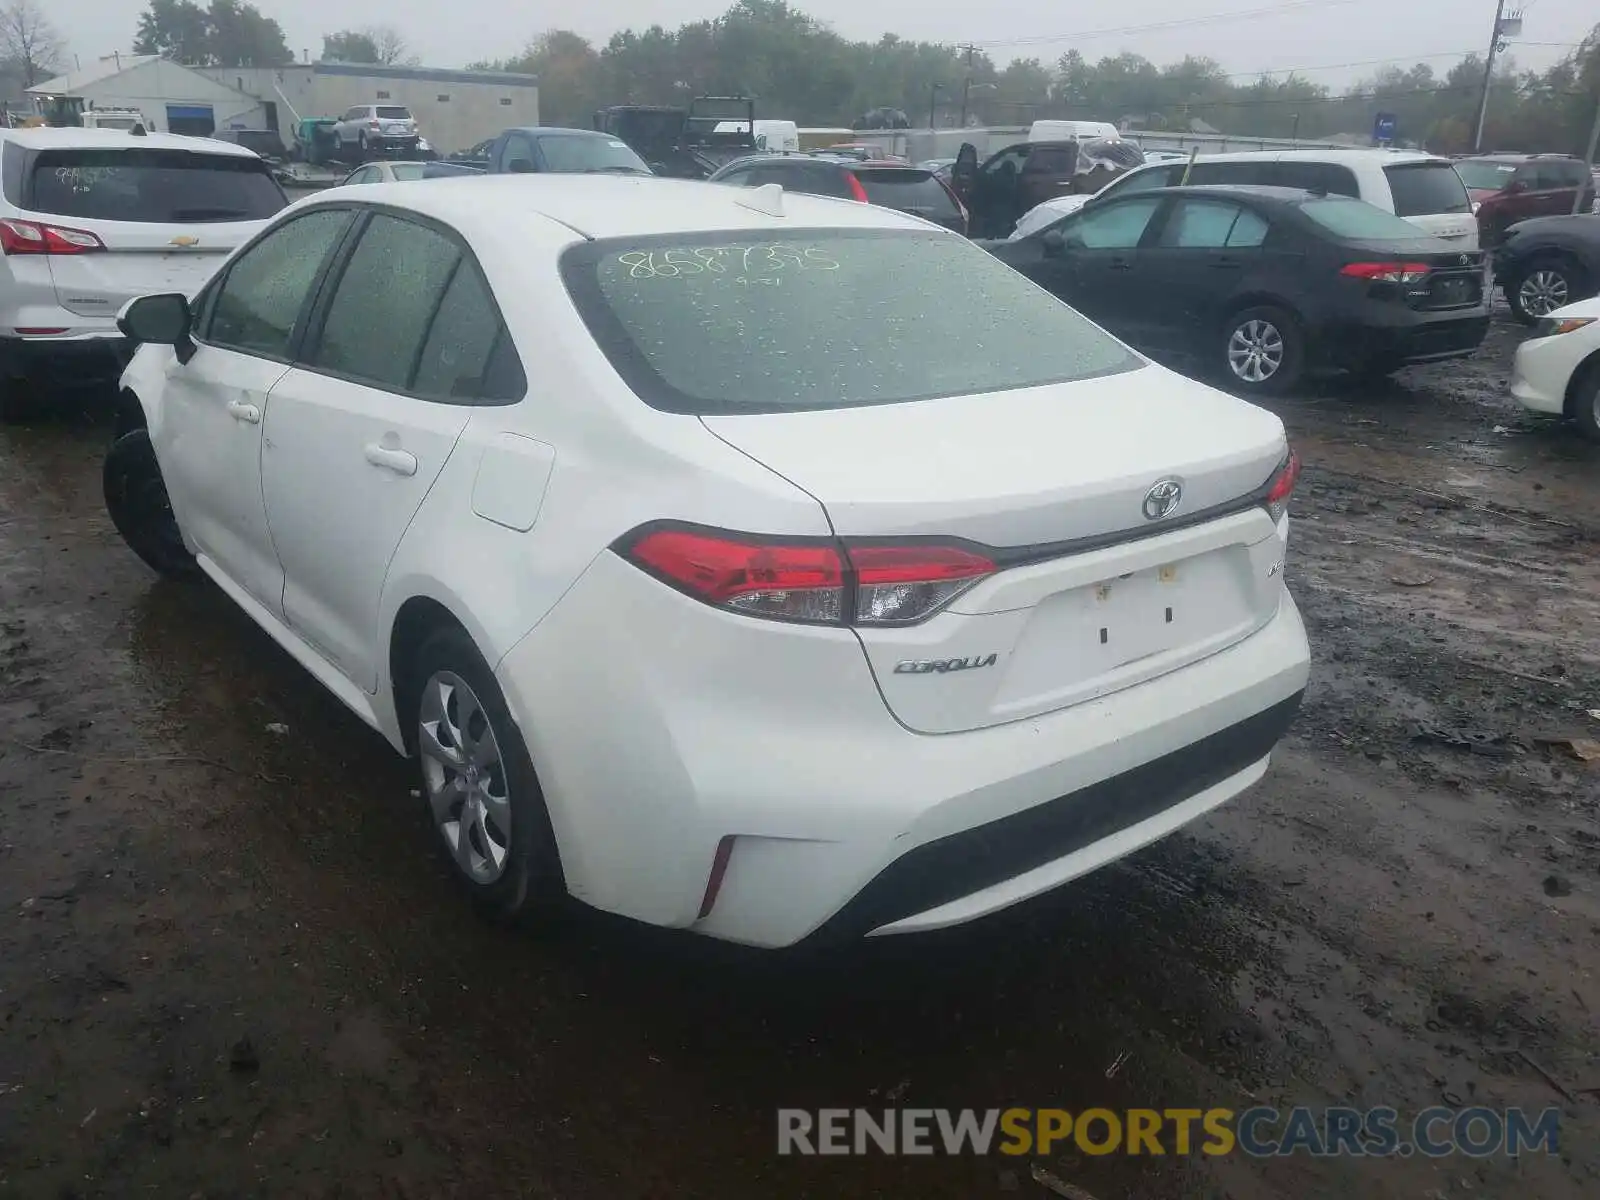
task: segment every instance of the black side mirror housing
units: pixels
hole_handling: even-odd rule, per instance
[[[150,344],[173,346],[180,362],[186,364],[194,355],[195,345],[191,338],[192,316],[187,298],[182,293],[163,293],[139,297],[124,307],[117,320],[119,330],[135,345]]]
[[[524,158],[517,158],[510,161],[508,165],[508,172],[517,174],[528,173],[535,173],[535,167],[531,160]]]
[[[1041,246],[1045,255],[1054,257],[1065,253],[1070,244],[1065,235],[1058,230],[1049,230],[1041,236]]]

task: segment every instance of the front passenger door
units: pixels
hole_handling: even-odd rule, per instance
[[[262,431],[272,387],[286,373],[318,280],[353,220],[349,209],[314,209],[273,229],[231,263],[225,275],[204,290],[197,306],[196,352],[186,365],[173,358],[167,368],[162,413],[153,430],[154,444],[174,513],[197,553],[276,616],[281,610],[282,574],[269,534],[261,488]]]
[[[458,441],[499,333],[498,316],[459,318],[459,312],[483,312],[487,288],[476,262],[460,240],[436,226],[377,211],[369,216],[352,249],[333,271],[297,364],[272,390],[261,474],[266,515],[284,572],[283,611],[288,624],[359,688],[372,693],[385,640],[376,627],[381,590],[391,556]]]
[[[1165,197],[1157,193],[1134,196],[1084,209],[1055,227],[1066,239],[1066,247],[1048,256],[1049,270],[1062,280],[1059,286],[1045,285],[1058,294],[1070,294],[1073,306],[1115,334],[1137,344],[1144,340],[1149,322],[1146,271],[1137,250]]]

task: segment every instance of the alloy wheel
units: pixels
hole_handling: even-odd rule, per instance
[[[419,748],[424,783],[434,823],[461,872],[476,884],[493,884],[505,872],[511,844],[511,807],[504,761],[492,726],[480,699],[461,677],[442,670],[428,679],[422,692],[419,715]]]
[[[1523,309],[1531,316],[1543,318],[1569,302],[1570,289],[1567,279],[1560,271],[1548,267],[1532,271],[1522,283],[1518,291],[1519,300]]]
[[[1269,321],[1257,318],[1245,322],[1235,328],[1230,337],[1227,348],[1228,364],[1235,376],[1246,383],[1261,384],[1271,379],[1283,365],[1286,352],[1285,342],[1281,331]]]

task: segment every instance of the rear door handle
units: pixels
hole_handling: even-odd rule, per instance
[[[405,451],[373,443],[365,446],[364,451],[366,460],[373,465],[407,477],[414,475],[418,468],[418,461],[415,456]]]
[[[261,410],[256,406],[243,401],[228,401],[227,408],[229,414],[239,421],[252,424],[259,424],[261,420]]]
[[[1215,269],[1237,269],[1242,265],[1239,259],[1230,257],[1224,257],[1213,260],[1211,265]]]
[[[1113,257],[1110,261],[1111,268],[1117,270],[1131,270],[1133,266],[1132,261],[1126,258],[1120,257]]]

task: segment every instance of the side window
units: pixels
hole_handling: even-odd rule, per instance
[[[1274,185],[1311,191],[1360,198],[1360,189],[1354,175],[1349,169],[1326,163],[1291,161],[1282,161],[1273,165],[1268,177]]]
[[[1025,168],[1029,174],[1070,175],[1076,164],[1076,155],[1072,148],[1064,146],[1040,146],[1034,148],[1027,158]]]
[[[351,185],[372,183],[376,181],[379,170],[374,166],[369,165],[354,172],[347,178],[346,183]]]
[[[1157,166],[1132,172],[1111,183],[1101,194],[1102,199],[1109,199],[1115,196],[1129,195],[1176,185],[1188,164],[1178,164],[1174,166]]]
[[[1536,189],[1540,186],[1536,164],[1528,163],[1517,168],[1510,182],[1519,183],[1529,190]]]
[[[357,120],[361,118],[364,110],[359,107],[351,107],[344,115],[342,119],[347,122]]]
[[[514,135],[507,138],[501,157],[500,167],[502,171],[509,171],[511,165],[515,160],[524,159],[537,170],[538,166],[538,159],[531,139],[522,135]]]
[[[1264,162],[1207,162],[1202,159],[1195,163],[1189,177],[1189,184],[1196,185],[1229,184],[1234,185],[1265,185],[1270,183],[1269,171],[1275,164]]]
[[[1241,209],[1226,242],[1227,248],[1259,248],[1265,244],[1270,228],[1269,222],[1257,212],[1247,209]]]
[[[365,228],[342,273],[320,329],[306,357],[307,364],[391,391],[408,391],[417,360],[434,313],[463,253],[454,241],[428,227],[377,213]]]
[[[1179,201],[1163,227],[1158,245],[1169,248],[1193,248],[1218,249],[1228,244],[1230,234],[1242,210],[1235,204],[1209,200],[1185,199]]]
[[[1131,249],[1138,245],[1153,215],[1162,202],[1162,198],[1153,196],[1112,203],[1085,211],[1074,227],[1063,230],[1069,238],[1076,237],[1086,249]]]
[[[523,371],[482,274],[471,259],[462,257],[434,316],[419,358],[412,391],[426,397],[443,400],[475,399],[485,401],[514,402],[527,390]]]
[[[321,209],[299,216],[276,228],[237,259],[216,290],[211,312],[202,325],[205,340],[215,345],[272,358],[288,358],[296,324],[322,266],[347,229],[352,214],[346,209]]]
[[[732,186],[752,186],[752,168],[745,167],[726,172],[717,182]]]
[[[1014,174],[1020,171],[1029,151],[1026,144],[1009,148],[988,161],[982,166],[982,174],[993,177],[1003,174]]]

